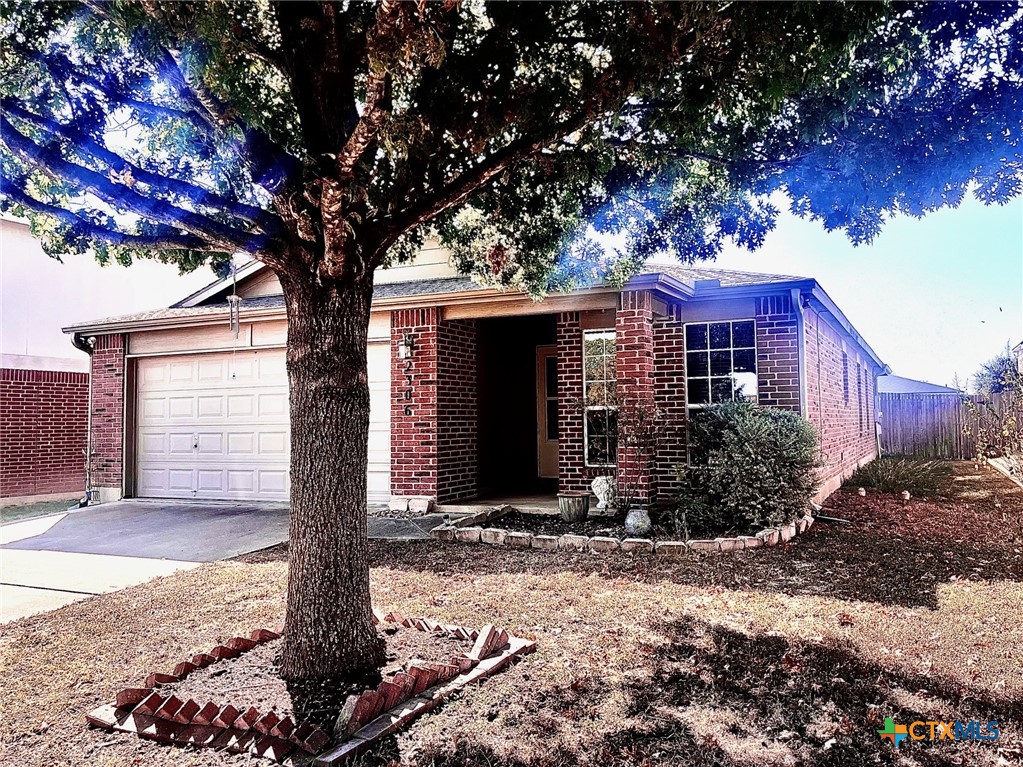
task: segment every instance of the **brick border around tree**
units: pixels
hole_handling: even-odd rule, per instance
[[[486,544],[516,548],[530,548],[544,550],[588,551],[594,553],[608,553],[651,554],[667,557],[682,556],[694,551],[729,552],[773,546],[784,543],[805,532],[814,524],[814,517],[809,511],[797,521],[783,526],[767,528],[752,535],[726,538],[675,540],[655,540],[651,538],[620,538],[564,534],[560,536],[536,535],[526,532],[509,531],[489,524],[504,515],[516,511],[514,507],[506,505],[438,525],[429,532],[432,538],[443,541]]]
[[[344,735],[340,743],[318,726],[250,708],[242,712],[230,704],[200,703],[193,699],[181,701],[172,694],[163,696],[156,689],[179,681],[192,672],[227,658],[232,658],[279,637],[280,632],[257,628],[248,639],[239,636],[176,665],[172,673],[151,673],[142,686],[120,690],[113,703],[99,707],[85,716],[89,725],[106,730],[133,733],[142,738],[170,745],[204,747],[249,754],[280,762],[291,756],[304,756],[317,765],[340,765],[436,706],[463,687],[481,681],[535,648],[535,641],[509,635],[507,631],[488,624],[479,630],[438,623],[425,618],[408,619],[396,610],[386,614],[374,609],[374,623],[395,623],[425,632],[450,634],[475,643],[470,651],[451,657],[447,663],[419,662],[370,689],[348,697],[337,722]]]

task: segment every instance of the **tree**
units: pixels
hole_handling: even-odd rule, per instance
[[[916,215],[959,202],[970,187],[985,201],[1003,201],[1020,191],[1021,50],[1016,6],[997,4],[498,3],[472,2],[101,2],[36,3],[24,0],[3,4],[0,171],[4,206],[26,215],[52,255],[92,249],[101,260],[152,256],[191,269],[205,263],[221,268],[235,251],[251,254],[278,274],[287,303],[292,439],[291,558],[282,675],[294,679],[353,672],[380,662],[383,651],[370,617],[365,522],[368,410],[366,342],[374,269],[411,257],[429,227],[451,247],[463,272],[539,294],[601,277],[622,282],[651,254],[668,251],[687,261],[713,257],[726,239],[757,247],[777,214],[767,195],[784,189],[797,212],[866,242],[892,212]]]
[[[1004,351],[995,357],[982,364],[979,370],[974,376],[974,383],[976,390],[981,394],[986,395],[1021,390],[1023,382],[1016,360],[1007,344]]]

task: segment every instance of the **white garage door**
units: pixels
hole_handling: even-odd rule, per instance
[[[285,353],[282,348],[209,354],[139,358],[137,370],[137,496],[144,497],[244,500],[287,500],[289,496],[289,419]],[[370,345],[371,414],[368,488],[371,501],[386,501],[389,496],[389,347],[385,342]]]

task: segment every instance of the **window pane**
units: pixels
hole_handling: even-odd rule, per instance
[[[733,348],[755,347],[755,323],[752,321],[746,321],[732,323]]]
[[[586,418],[587,416],[587,435],[591,440],[596,437],[606,437],[608,433],[608,415],[609,411],[601,409],[592,409],[587,411]]]
[[[601,357],[604,353],[604,343],[602,338],[588,334],[584,336],[584,353],[587,358]]]
[[[691,352],[686,355],[686,372],[688,376],[705,376],[709,375],[709,369],[708,356],[706,352],[701,351],[699,352]]]
[[[598,381],[587,384],[586,393],[586,404],[590,406],[608,406],[614,404],[614,398],[615,382],[610,382]]]
[[[737,350],[733,352],[733,368],[734,372],[738,373],[755,372],[756,368],[755,363],[755,350],[751,349]]]
[[[548,355],[545,359],[545,378],[546,396],[553,397],[557,395],[558,390],[557,357]]]
[[[686,328],[686,348],[689,350],[707,349],[707,325],[703,324],[697,325],[688,325]]]
[[[730,323],[725,322],[721,323],[712,323],[710,326],[710,349],[728,349],[731,345]]]
[[[737,373],[733,375],[736,399],[748,399],[756,401],[758,393],[758,379],[756,373],[751,372],[745,373]]]
[[[717,378],[711,380],[711,399],[713,403],[732,401],[733,383],[731,378]]]
[[[709,384],[707,379],[700,379],[690,379],[687,384],[688,388],[688,403],[691,405],[700,405],[710,403]]]
[[[603,437],[594,437],[590,436],[587,448],[587,463],[592,466],[599,465],[606,465],[610,463],[607,442],[607,438]]]
[[[712,351],[710,354],[710,374],[713,376],[728,376],[732,371],[731,351]]]
[[[548,399],[546,402],[546,440],[558,440],[558,401],[555,399]]]

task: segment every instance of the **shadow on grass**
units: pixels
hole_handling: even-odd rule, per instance
[[[957,764],[987,765],[1014,764],[1019,755],[1023,702],[994,701],[969,689],[933,678],[902,674],[863,660],[842,647],[790,641],[779,637],[747,635],[688,619],[661,625],[657,640],[639,650],[648,661],[650,674],[624,689],[629,725],[586,742],[586,721],[578,718],[592,697],[607,694],[598,682],[553,690],[537,689],[521,704],[548,717],[563,717],[577,722],[583,737],[575,752],[558,740],[544,741],[542,732],[523,731],[521,739],[543,745],[526,750],[531,755],[507,759],[475,734],[445,742],[423,742],[417,761],[420,765],[479,767],[552,767],[556,765],[683,765],[690,767],[757,765],[806,765],[816,767],[911,764],[927,767]],[[914,721],[999,721],[1003,737],[997,742],[904,741],[897,750],[877,734],[887,716],[906,726]],[[393,744],[383,746],[375,756],[378,764],[394,758]],[[539,715],[530,727],[540,730]]]

